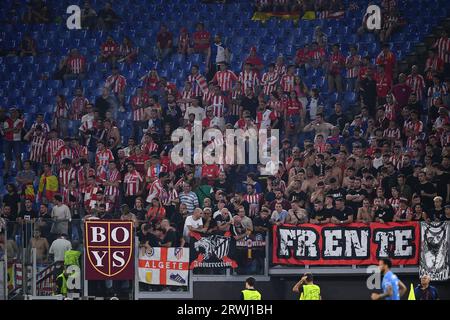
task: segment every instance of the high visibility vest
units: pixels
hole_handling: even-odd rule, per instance
[[[258,291],[253,289],[254,290],[250,290],[244,289],[246,290],[242,290],[242,295],[243,293],[244,300],[261,300],[261,295]]]
[[[65,277],[64,270],[56,279],[57,282],[60,277],[62,280],[61,287],[59,288],[59,292],[57,292],[57,294],[61,294],[65,296],[67,296],[68,291],[67,282],[66,275]]]
[[[300,296],[300,300],[320,300],[320,288],[318,285],[312,284],[304,284],[303,287],[303,291]]]
[[[75,265],[79,267],[79,257],[81,256],[81,252],[74,250],[69,250],[65,252],[64,257],[64,265],[66,266]]]

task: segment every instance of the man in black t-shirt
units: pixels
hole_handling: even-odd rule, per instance
[[[160,242],[161,247],[178,247],[179,245],[177,234],[174,228],[170,225],[170,221],[167,219],[163,219],[160,224],[161,228],[163,231],[163,238]]]
[[[258,216],[256,216],[253,220],[254,234],[258,233],[265,237],[266,233],[270,231],[271,226],[270,219],[270,211],[267,207],[263,207],[260,212]]]
[[[317,199],[314,203],[314,207],[311,211],[309,215],[310,216],[310,220],[309,222],[313,224],[325,224],[330,222],[330,218],[331,218],[329,210],[326,210],[322,201],[318,200]]]
[[[353,209],[350,207],[345,205],[344,199],[341,197],[336,199],[335,206],[335,210],[331,218],[331,222],[337,224],[343,224],[352,223],[354,218],[354,216]]]
[[[337,179],[334,177],[333,176],[330,180],[330,188],[327,192],[327,196],[328,195],[332,196],[335,201],[340,198],[345,198],[346,194],[346,190],[338,186]]]
[[[140,231],[138,233],[138,238],[141,246],[150,247],[158,247],[159,245],[159,239],[155,234],[150,224],[143,224]]]
[[[426,174],[424,171],[420,171],[418,175],[419,183],[416,187],[416,194],[420,195],[421,200],[421,204],[422,204],[425,210],[429,210],[433,208],[433,199],[437,194],[436,189],[432,183],[428,181]]]
[[[374,201],[374,207],[375,211],[374,216],[374,220],[377,222],[383,223],[392,222],[394,215],[394,211],[392,207],[388,204],[384,203],[383,199],[377,198]]]
[[[357,177],[354,180],[354,184],[352,188],[350,188],[347,192],[346,199],[347,205],[351,207],[355,213],[358,211],[358,208],[362,207],[362,203],[363,201],[368,195],[367,191],[361,188],[361,178]]]

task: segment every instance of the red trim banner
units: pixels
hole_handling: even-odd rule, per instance
[[[108,220],[87,220],[85,223],[85,248],[86,252],[85,265],[85,278],[88,280],[130,280],[134,279],[134,265],[133,254],[134,242],[133,223],[131,222],[116,220],[106,221]]]
[[[401,223],[372,223],[368,224],[354,223],[343,225],[326,224],[322,225],[304,224],[297,226],[289,225],[273,226],[273,263],[285,265],[366,265],[377,264],[379,258],[390,258],[394,265],[418,265],[420,244],[420,226],[418,222],[403,222]]]

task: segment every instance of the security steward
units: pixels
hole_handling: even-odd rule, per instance
[[[295,284],[292,290],[292,291],[296,293],[300,293],[299,301],[300,300],[321,300],[320,290],[319,286],[313,283],[313,275],[310,273],[305,273],[300,280],[300,281]]]
[[[261,300],[261,293],[254,288],[256,280],[252,277],[250,277],[246,279],[245,285],[245,289],[241,291],[241,300]]]
[[[58,295],[60,294],[66,297],[68,292],[67,280],[69,275],[67,272],[66,268],[64,268],[62,272],[57,276],[55,283],[56,286],[55,293],[53,294]]]

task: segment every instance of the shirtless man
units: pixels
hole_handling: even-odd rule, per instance
[[[41,232],[40,230],[36,230],[35,229],[33,238],[30,241],[31,247],[36,249],[36,259],[37,263],[42,263],[46,261],[47,259],[48,254],[49,246],[47,239],[41,237]]]

